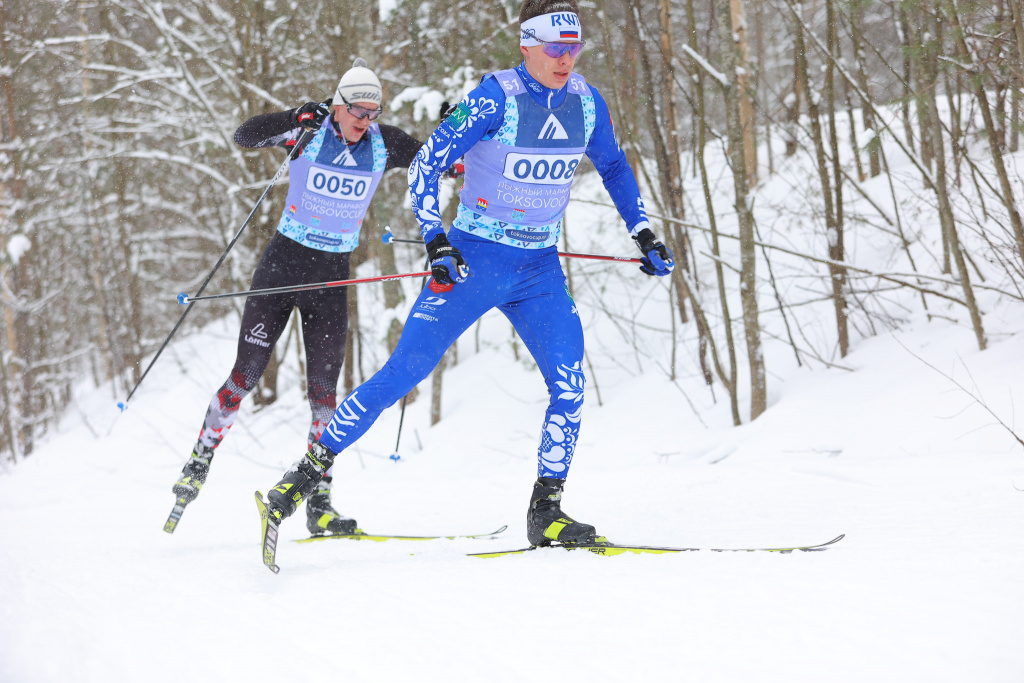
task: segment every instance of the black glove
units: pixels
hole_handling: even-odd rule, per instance
[[[439,116],[439,120],[443,121],[455,111],[459,103],[452,105],[448,101],[444,101],[440,107]]]
[[[331,114],[329,101],[319,103],[315,102],[308,102],[290,112],[293,125],[302,127],[313,130],[319,129],[323,123]]]
[[[639,269],[646,274],[662,276],[670,274],[674,268],[674,260],[672,251],[655,238],[654,233],[648,228],[644,228],[633,238],[636,242],[638,247],[643,255],[641,259],[642,265]]]
[[[456,284],[464,282],[470,274],[469,268],[462,256],[460,251],[450,244],[443,231],[426,244],[427,253],[434,281],[440,284]]]

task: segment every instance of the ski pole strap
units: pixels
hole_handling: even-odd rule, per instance
[[[238,297],[258,296],[341,287],[365,283],[389,281],[405,278],[431,276],[431,271],[420,272],[390,275],[301,285],[269,288],[236,292],[203,296],[189,297],[186,293],[182,293],[177,296],[177,303],[185,305],[200,301]]]

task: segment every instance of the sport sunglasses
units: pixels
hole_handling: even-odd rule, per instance
[[[350,104],[339,92],[339,95],[346,106],[348,112],[358,119],[368,118],[371,122],[380,116],[382,112],[382,108],[377,108],[371,109],[358,105]]]
[[[573,42],[569,43],[544,41],[538,38],[533,30],[528,30],[523,33],[542,44],[544,54],[552,58],[558,58],[567,53],[571,58],[575,59],[582,51],[587,41]]]

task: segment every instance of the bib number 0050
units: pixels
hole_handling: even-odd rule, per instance
[[[370,179],[366,177],[316,168],[311,168],[307,174],[306,189],[312,192],[325,196],[348,201],[360,201],[366,197],[371,184]]]
[[[571,182],[580,161],[582,155],[562,154],[527,154],[511,153],[506,156],[503,175],[507,179],[528,184],[562,185]]]

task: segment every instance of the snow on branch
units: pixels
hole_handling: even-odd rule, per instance
[[[723,73],[715,69],[707,60],[688,45],[684,44],[681,49],[687,55],[717,81],[724,88],[730,88],[730,81]]]

